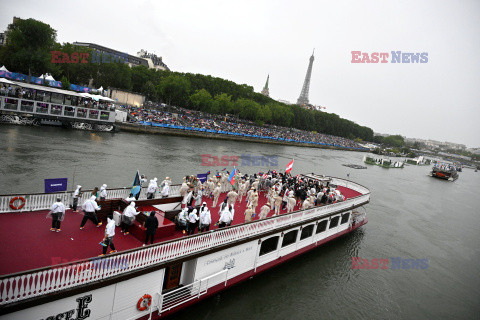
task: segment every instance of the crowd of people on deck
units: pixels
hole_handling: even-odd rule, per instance
[[[213,224],[219,228],[231,226],[235,216],[235,203],[246,203],[243,219],[245,223],[258,219],[265,219],[273,211],[273,215],[292,212],[296,209],[307,209],[345,200],[345,197],[339,189],[327,181],[299,176],[293,176],[287,173],[279,173],[274,170],[252,174],[242,174],[237,168],[232,180],[229,172],[218,172],[202,182],[197,176],[185,176],[179,191],[181,198],[181,210],[176,216],[174,221],[178,229],[182,230],[183,234],[192,235],[197,231],[202,232],[209,231]],[[135,202],[140,194],[141,186],[146,187],[146,199],[153,199],[159,197],[164,198],[169,196],[172,181],[168,176],[158,185],[156,177],[147,182],[147,177],[142,175],[140,181],[141,185],[124,200],[128,203],[120,218],[122,234],[128,235],[130,227],[140,213],[137,209]],[[102,208],[97,204],[97,200],[104,201],[108,196],[107,185],[103,184],[101,188],[95,188],[90,198],[83,203],[82,208],[84,215],[79,228],[83,230],[89,219],[97,228],[102,225],[95,214]],[[105,236],[100,243],[103,249],[101,255],[105,255],[110,246],[112,254],[116,252],[113,240],[116,222],[113,216],[108,216],[105,231]],[[52,218],[52,231],[61,232],[60,224],[65,215],[65,206],[59,197],[46,217]],[[154,236],[159,224],[154,212],[142,212],[146,217],[144,224],[145,230],[145,240],[144,247],[149,242],[153,244]],[[82,188],[79,184],[73,194],[72,210],[78,213],[78,200],[82,195]],[[211,199],[213,208],[218,208],[218,219],[213,217],[211,212],[207,205],[206,199]],[[259,198],[262,194],[266,199],[266,203],[258,209]]]
[[[81,97],[69,95],[65,95],[58,93],[52,93],[48,91],[44,91],[30,88],[23,88],[19,86],[11,85],[6,85],[0,84],[0,95],[15,98],[40,101],[41,102],[62,104],[93,109],[114,111],[116,107],[112,104],[105,101],[98,100],[88,97]]]
[[[328,144],[346,147],[358,148],[361,146],[352,140],[336,136],[283,127],[272,125],[257,126],[252,122],[236,118],[232,119],[199,111],[195,111],[177,107],[167,107],[162,110],[149,109],[131,106],[126,106],[126,109],[135,120],[138,121],[162,124],[170,124],[180,126],[211,130],[222,131],[233,133],[247,134],[275,138],[287,139]]]

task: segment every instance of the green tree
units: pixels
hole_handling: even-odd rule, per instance
[[[161,81],[158,89],[163,101],[170,105],[174,105],[184,107],[187,105],[189,95],[190,91],[190,84],[188,80],[184,77],[175,74],[171,74]]]
[[[0,59],[7,68],[13,71],[31,75],[39,75],[42,73],[51,72],[53,75],[57,73],[58,67],[51,63],[51,50],[55,47],[56,31],[47,24],[33,19],[19,19],[8,26],[8,34],[6,44],[0,51]]]
[[[156,90],[154,85],[151,81],[147,81],[143,86],[140,92],[146,96],[147,100],[153,101],[151,100],[156,100],[157,96],[156,94]]]
[[[233,111],[233,104],[231,100],[232,98],[233,97],[225,93],[223,93],[215,95],[214,99],[212,103],[212,112],[215,113],[224,115]]]
[[[200,89],[202,90],[196,90],[195,93],[190,96],[190,100],[192,104],[192,108],[196,110],[200,110],[202,111],[209,112],[212,102],[212,97],[210,93],[206,90],[204,89]]]
[[[62,85],[62,89],[69,90],[70,88],[70,83],[66,77],[64,76],[62,76],[61,81]]]
[[[401,135],[391,135],[389,136],[384,138],[383,141],[384,144],[391,147],[401,147],[405,144],[404,139]]]

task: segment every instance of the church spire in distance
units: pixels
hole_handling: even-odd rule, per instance
[[[267,77],[266,83],[262,91],[261,90],[261,94],[265,95],[265,96],[269,97],[269,90],[268,86],[269,80],[269,74]]]
[[[301,93],[297,101],[298,106],[299,105],[308,105],[309,103],[309,97],[308,99],[309,93],[310,81],[311,77],[312,69],[314,58],[314,49],[313,48],[313,52],[310,58],[309,64],[304,82]]]

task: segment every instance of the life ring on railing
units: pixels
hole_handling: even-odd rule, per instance
[[[13,197],[10,201],[9,205],[12,210],[18,210],[22,209],[25,205],[26,201],[24,197]],[[17,206],[16,207],[15,203],[17,200],[21,201],[21,204]]]
[[[144,311],[151,306],[152,300],[152,296],[148,294],[146,294],[142,296],[137,303],[137,309],[140,311]]]

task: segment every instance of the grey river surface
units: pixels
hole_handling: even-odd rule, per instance
[[[361,164],[364,153],[193,138],[125,133],[97,133],[48,127],[28,127],[0,125],[1,178],[0,194],[43,192],[43,179],[68,177],[72,189],[72,178],[87,189],[106,183],[110,187],[131,186],[136,169],[150,178],[156,176],[161,180],[168,175],[178,184],[184,174],[203,173],[217,168],[201,166],[201,154],[224,155],[278,155],[278,170],[283,170],[290,159],[295,158],[293,173],[319,173],[345,178],[350,174],[350,179],[371,189],[371,202],[366,207],[369,223],[355,232],[303,255],[176,314],[172,319],[383,319],[478,319],[480,312],[480,174],[465,168],[456,182],[448,182],[427,177],[429,167],[408,166],[403,169],[385,169],[369,165],[367,170],[357,170],[341,166],[347,163]],[[427,259],[427,269],[391,269],[392,261],[388,265],[388,269],[352,270],[352,257],[387,259],[398,257],[405,259]],[[251,173],[269,168],[239,166],[242,172]]]

